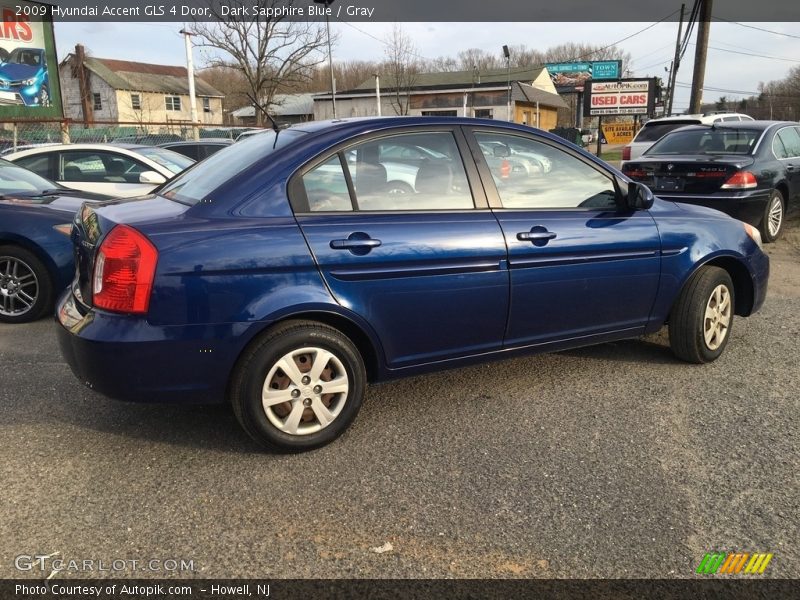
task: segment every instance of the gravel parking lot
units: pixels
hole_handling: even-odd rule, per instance
[[[60,358],[51,321],[0,328],[0,577],[42,577],[39,571],[19,572],[14,567],[16,555],[57,553],[66,560],[193,560],[193,572],[137,572],[136,576],[261,577],[691,577],[706,551],[773,552],[767,576],[800,578],[798,419],[800,412],[800,219],[795,213],[782,240],[768,247],[773,271],[766,307],[753,318],[736,320],[731,342],[721,360],[706,366],[685,365],[672,358],[663,333],[647,339],[507,361],[374,386],[355,425],[340,440],[321,450],[298,456],[265,455],[245,437],[227,406],[195,407],[124,404],[109,400],[80,385]],[[61,572],[57,578],[93,575]],[[133,576],[128,567],[112,575]]]

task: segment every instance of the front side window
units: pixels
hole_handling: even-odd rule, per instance
[[[308,203],[307,210],[311,212],[348,210],[352,208],[362,211],[416,211],[469,209],[475,207],[461,156],[453,134],[449,132],[432,132],[392,135],[373,139],[348,148],[302,176]],[[354,197],[350,198],[346,177],[350,178]],[[299,207],[300,212],[305,212],[307,207]]]
[[[577,208],[617,210],[617,194],[613,180],[607,175],[566,152],[530,138],[506,134],[477,132],[475,136],[494,180],[503,208],[520,209],[564,209]]]
[[[169,111],[181,111],[181,98],[178,96],[165,96],[166,110]]]

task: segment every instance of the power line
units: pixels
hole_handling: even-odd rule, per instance
[[[800,39],[800,36],[776,31],[763,28],[751,25],[728,20],[721,17],[712,17],[714,20],[721,21],[732,24],[747,28],[764,32],[772,34],[777,35],[788,37],[796,39]]]
[[[763,58],[774,60],[778,60],[787,62],[800,63],[800,60],[796,59],[792,59],[787,57],[780,57],[755,53],[741,51],[711,46],[707,46],[710,49],[730,53],[741,55]],[[689,45],[695,45],[694,43]]]

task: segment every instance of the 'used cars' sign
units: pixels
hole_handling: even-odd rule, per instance
[[[655,105],[656,85],[655,79],[624,79],[617,81],[587,81],[584,87],[584,116],[589,117],[593,116],[614,115],[652,114]]]

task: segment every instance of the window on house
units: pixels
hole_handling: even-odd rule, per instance
[[[210,98],[208,97],[203,97],[202,100],[203,111],[206,113],[210,113],[211,111],[210,102]]]
[[[448,117],[453,116],[453,117],[458,116],[458,110],[432,110],[430,111],[421,111],[421,116],[444,116]]]
[[[94,110],[102,110],[102,101],[101,94],[99,93],[93,93],[93,102]]]
[[[478,118],[493,119],[493,109],[474,109],[474,117]]]
[[[181,111],[181,98],[178,96],[165,96],[166,108],[167,111]]]
[[[141,110],[142,106],[141,105],[141,95],[137,93],[132,93],[131,96],[131,103],[132,109],[137,110]]]

